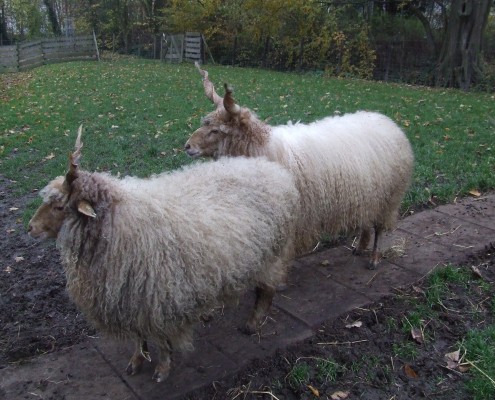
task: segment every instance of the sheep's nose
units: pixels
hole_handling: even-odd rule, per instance
[[[186,143],[184,147],[186,149],[184,150],[189,150],[191,147],[192,146],[188,143]]]

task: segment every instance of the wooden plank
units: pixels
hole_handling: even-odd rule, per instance
[[[82,48],[56,48],[44,49],[44,54],[48,57],[52,54],[62,53],[66,54],[77,53],[84,53],[84,52],[92,54],[96,52],[94,46],[90,47]]]
[[[71,60],[74,58],[90,57],[94,57],[95,55],[95,51],[94,51],[90,53],[86,52],[75,52],[69,53],[71,54],[61,52],[57,53],[54,53],[50,54],[50,57],[45,57],[46,61],[56,60],[60,61],[67,60]]]
[[[0,46],[0,55],[5,56],[3,55],[7,56],[10,54],[16,54],[17,52],[17,46],[13,45],[14,46]]]
[[[42,42],[41,40],[36,40],[38,41],[29,42],[19,43],[19,49],[22,50],[33,47],[40,46]]]
[[[44,62],[44,58],[41,56],[37,57],[35,57],[27,59],[20,59],[19,62],[19,67],[29,66],[34,64],[39,65],[37,64],[41,64]]]
[[[41,47],[33,47],[35,48],[20,49],[19,52],[19,58],[21,59],[25,59],[35,57],[43,54]]]
[[[5,58],[3,56],[0,62],[0,67],[4,67],[8,68],[13,67],[17,68],[17,57],[13,57]]]
[[[19,65],[18,71],[23,71],[32,68],[38,67],[45,64],[44,63],[42,59],[41,61],[30,63],[22,65]]]

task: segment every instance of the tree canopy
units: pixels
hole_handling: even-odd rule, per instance
[[[62,35],[74,30],[80,33],[96,32],[103,47],[130,53],[134,44],[157,37],[163,33],[202,32],[216,61],[227,64],[261,66],[280,69],[317,70],[331,75],[369,78],[392,79],[400,73],[401,79],[414,80],[419,83],[458,87],[465,89],[475,86],[493,87],[495,83],[495,18],[492,12],[494,0],[234,0],[0,0],[0,44],[44,36]]]

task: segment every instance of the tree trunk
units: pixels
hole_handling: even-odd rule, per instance
[[[57,36],[61,36],[62,32],[53,2],[49,0],[43,0],[43,2],[46,7],[48,12],[48,16],[52,27],[52,32]]]
[[[492,0],[453,0],[446,34],[441,51],[438,63],[436,81],[437,86],[459,87],[464,90],[468,90],[474,84],[478,83],[483,77],[482,41],[490,10]]]
[[[2,43],[4,42],[9,43],[9,36],[7,30],[6,18],[5,13],[5,4],[2,0],[1,5],[0,13],[1,11],[0,18],[0,45],[4,44]]]

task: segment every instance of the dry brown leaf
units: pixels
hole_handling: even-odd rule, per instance
[[[330,264],[331,263],[327,260],[325,260],[320,263],[322,266],[326,266]]]
[[[9,207],[9,211],[16,211],[20,208],[15,207],[11,207],[10,209]]]
[[[15,231],[15,229],[7,229],[6,232],[9,233],[14,233]]]
[[[354,328],[358,328],[362,326],[362,321],[357,320],[357,321],[354,322],[345,326],[348,329]]]
[[[471,366],[468,364],[458,365],[458,370],[462,373],[467,372],[469,370]]]
[[[413,285],[412,288],[416,293],[425,294],[425,291],[419,287]]]
[[[471,269],[473,271],[473,275],[478,278],[483,278],[483,277],[478,267],[476,266],[472,266]]]
[[[475,197],[477,197],[481,196],[481,192],[476,189],[473,189],[468,192],[468,193]]]
[[[44,160],[50,160],[54,158],[55,156],[55,155],[53,152],[48,155],[49,156],[44,157]]]
[[[456,369],[459,367],[460,351],[461,350],[458,350],[453,352],[445,354],[444,358],[447,362],[447,367],[450,369]]]
[[[349,396],[350,392],[336,391],[338,392],[335,392],[329,397],[333,400],[340,400],[345,399]]]
[[[308,387],[315,397],[320,397],[320,393],[319,393],[318,389],[314,388],[312,385],[308,385]]]
[[[418,378],[418,374],[417,373],[410,365],[406,364],[405,363],[404,369],[407,376],[411,378]]]
[[[16,256],[15,258],[15,262],[18,263],[22,261],[24,261],[24,257],[20,256]]]
[[[420,344],[423,344],[424,342],[424,338],[422,330],[419,328],[412,328],[411,331],[411,335],[414,341],[415,341]]]

